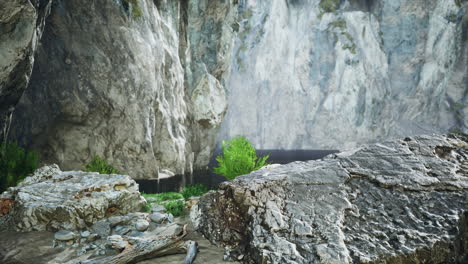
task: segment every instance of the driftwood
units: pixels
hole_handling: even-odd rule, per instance
[[[192,264],[195,259],[197,254],[198,248],[197,242],[193,241],[188,241],[186,244],[187,255],[184,261],[184,264]]]
[[[89,260],[81,262],[83,264],[127,264],[136,263],[143,260],[149,259],[166,255],[182,253],[186,252],[184,238],[187,236],[186,225],[185,225],[181,234],[177,236],[164,237],[158,236],[142,238],[132,238],[127,241],[128,243],[126,247],[117,255],[98,259]]]

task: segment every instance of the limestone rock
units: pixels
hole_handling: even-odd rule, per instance
[[[378,1],[348,0],[337,1],[327,0],[308,1],[258,0],[244,2],[239,7],[239,19],[234,25],[238,28],[232,60],[231,73],[225,81],[228,92],[228,110],[222,130],[222,139],[242,135],[250,139],[257,149],[342,149],[369,142],[377,142],[392,137],[425,134],[453,129],[468,132],[468,101],[467,92],[468,52],[468,2],[455,0],[382,0]],[[340,3],[334,11],[321,9],[321,3]]]
[[[360,147],[347,152],[329,155],[321,161],[295,162],[270,169],[262,169],[223,184],[218,191],[212,191],[201,197],[199,203],[192,208],[191,217],[195,225],[211,242],[224,245],[234,258],[244,256],[246,263],[465,263],[468,259],[467,227],[468,223],[468,137],[454,135],[444,136],[435,135],[413,137]]]
[[[36,57],[35,65],[28,91],[22,98],[14,114],[11,132],[11,138],[40,153],[44,162],[59,164],[63,169],[70,170],[81,168],[95,155],[103,157],[121,171],[130,172],[132,177],[141,179],[184,174],[207,165],[217,137],[217,133],[226,108],[225,93],[220,70],[231,64],[217,53],[227,53],[231,50],[233,39],[219,37],[232,31],[224,10],[236,11],[234,0],[219,2],[207,1],[161,1],[143,0],[135,1],[142,14],[136,15],[130,11],[128,1],[96,0],[55,1],[44,31],[42,46]],[[199,11],[210,5],[209,11],[202,16]],[[202,72],[207,77],[202,80],[198,72]]]
[[[12,113],[21,96],[27,87],[33,67],[34,56],[41,38],[46,18],[50,12],[51,4],[52,0],[5,0],[0,2],[0,43],[0,141],[3,141],[8,131]]]
[[[6,215],[0,217],[0,229],[13,229],[19,231],[46,230],[56,230],[60,229],[73,230],[82,229],[98,221],[110,228],[110,223],[100,219],[113,214],[122,214],[142,210],[145,204],[144,198],[140,196],[136,182],[126,175],[106,175],[95,173],[76,171],[60,171],[57,165],[39,168],[33,176],[27,178],[16,187],[10,188],[1,195],[14,197],[13,207]],[[123,188],[114,188],[119,185]]]

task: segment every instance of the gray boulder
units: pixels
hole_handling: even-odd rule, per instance
[[[211,192],[200,198],[200,202],[192,208],[191,217],[196,227],[212,242],[225,246],[232,257],[237,258],[243,255],[245,263],[468,263],[467,227],[468,205],[468,138],[463,136],[442,136],[434,135],[403,139],[365,146],[349,151],[331,155],[321,160],[291,163],[271,169],[258,170],[221,185],[220,190]]]
[[[136,182],[126,175],[105,175],[97,173],[76,171],[61,172],[56,164],[38,169],[33,176],[27,178],[16,187],[10,188],[2,194],[0,202],[4,199],[13,199],[13,205],[5,216],[0,216],[0,230],[9,229],[20,231],[47,230],[57,230],[61,229],[72,230],[82,229],[107,216],[114,215],[119,215],[141,210],[145,204],[144,198],[140,196]]]

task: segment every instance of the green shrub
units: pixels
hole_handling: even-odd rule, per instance
[[[320,8],[325,12],[332,12],[339,8],[341,1],[342,0],[322,0],[319,5]]]
[[[179,200],[175,200],[177,201],[170,201],[164,205],[165,208],[167,212],[172,214],[174,217],[180,216],[183,214],[185,205],[183,201]]]
[[[142,193],[142,195],[147,201],[147,205],[146,203],[145,210],[146,212],[150,212],[153,204],[159,204],[163,205],[166,209],[167,212],[173,213],[174,216],[178,216],[182,214],[175,215],[172,211],[177,211],[177,209],[167,209],[174,207],[174,203],[177,202],[181,202],[182,204],[182,212],[183,210],[184,205],[185,206],[183,201],[184,199],[183,195],[181,193],[171,192],[164,192],[166,193],[148,194]],[[170,206],[167,204],[171,204]]]
[[[97,172],[101,174],[118,174],[119,172],[105,160],[98,156],[94,156],[94,158],[86,165],[85,170],[85,171],[90,172]]]
[[[157,199],[157,200],[163,202],[163,201],[176,200],[180,200],[185,198],[182,195],[182,194],[174,192],[164,192],[166,193],[148,194],[142,195],[146,198],[144,199],[149,198],[151,197]]]
[[[15,143],[13,142],[9,142],[0,144],[0,193],[6,190],[8,187],[15,186],[29,174],[33,173],[38,166],[38,154],[34,152],[30,152],[26,151]]]
[[[230,141],[223,141],[222,145],[222,149],[223,153],[216,158],[219,164],[218,167],[214,167],[214,172],[221,175],[225,176],[229,181],[240,175],[244,175],[260,168],[263,166],[267,165],[266,161],[270,155],[261,158],[257,157],[256,152],[254,148],[250,142],[244,137],[239,136],[235,138]]]
[[[208,188],[205,186],[201,184],[194,184],[196,185],[191,185],[184,188],[181,193],[185,200],[187,200],[191,197],[201,196],[207,192],[208,192]]]

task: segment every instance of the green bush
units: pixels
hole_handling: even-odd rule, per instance
[[[325,12],[332,12],[339,8],[341,1],[342,0],[322,0],[319,5],[320,8]]]
[[[269,155],[262,157],[257,157],[256,152],[254,148],[250,142],[244,137],[239,136],[235,138],[230,141],[223,141],[222,145],[222,149],[223,153],[216,158],[219,164],[218,167],[214,167],[214,172],[221,175],[225,176],[229,181],[240,175],[244,175],[260,168],[263,166],[267,165],[266,160],[268,159]]]
[[[180,200],[185,198],[182,195],[182,194],[174,192],[164,192],[166,193],[148,194],[143,194],[144,199],[149,198],[154,198],[158,201],[165,202],[163,201],[176,200]]]
[[[183,201],[179,200],[174,200],[176,201],[170,201],[164,205],[165,208],[167,212],[172,214],[174,217],[180,216],[183,214],[185,205]]]
[[[196,185],[191,185],[184,188],[181,193],[185,200],[187,200],[191,197],[201,196],[202,195],[207,192],[208,192],[208,188],[205,186],[201,184],[194,184]]]
[[[15,143],[13,142],[9,142],[0,144],[0,193],[6,190],[8,187],[15,186],[29,174],[33,173],[38,166],[38,154],[34,152],[30,152],[26,151]]]
[[[85,170],[85,171],[90,172],[97,172],[101,174],[118,174],[119,172],[105,160],[98,156],[94,156],[94,158],[86,165]]]

